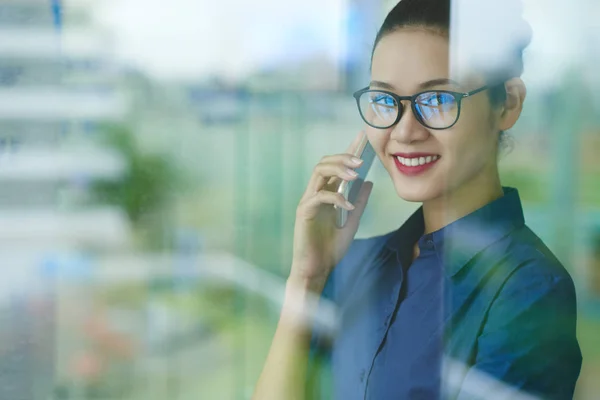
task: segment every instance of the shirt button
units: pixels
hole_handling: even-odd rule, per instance
[[[361,369],[360,376],[360,382],[364,382],[365,374],[366,371],[363,369],[362,371]]]

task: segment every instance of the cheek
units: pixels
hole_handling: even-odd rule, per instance
[[[466,119],[457,124],[452,130],[446,131],[447,135],[440,137],[440,141],[451,165],[450,168],[453,172],[479,170],[489,162],[495,160],[495,155],[497,143],[486,116],[470,119]]]
[[[389,140],[390,135],[389,134],[389,130],[381,130],[370,127],[365,129],[369,141],[380,159],[384,156],[386,147]]]

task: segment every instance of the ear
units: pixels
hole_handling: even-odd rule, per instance
[[[527,91],[525,84],[520,78],[513,78],[505,83],[505,86],[507,95],[506,100],[503,106],[503,110],[499,122],[499,129],[503,131],[507,130],[513,127],[519,118],[521,114]]]

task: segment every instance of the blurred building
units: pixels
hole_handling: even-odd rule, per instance
[[[3,372],[0,383],[0,398],[48,398],[48,391],[53,384],[57,362],[55,345],[57,322],[55,287],[52,278],[57,269],[69,269],[75,275],[90,267],[85,255],[89,251],[105,251],[126,246],[129,240],[129,224],[121,210],[101,205],[89,205],[88,185],[96,179],[118,179],[126,170],[126,163],[118,154],[99,147],[94,136],[97,122],[121,119],[127,109],[127,100],[117,87],[116,72],[110,65],[110,38],[90,26],[90,20],[84,7],[72,7],[67,14],[56,0],[8,0],[0,2],[0,186],[0,258],[4,267],[2,278],[4,285],[0,291],[2,314],[11,323],[3,324],[1,335],[3,344],[1,361]]]
[[[77,201],[88,182],[95,179],[118,178],[125,168],[124,162],[115,154],[96,148],[93,138],[95,122],[120,118],[126,110],[126,100],[116,87],[116,71],[110,69],[107,50],[111,42],[87,25],[88,20],[82,10],[74,8],[70,15],[54,15],[50,1],[36,0],[3,1],[0,7],[0,135],[0,178],[3,188],[0,204],[0,235],[2,246],[12,250],[23,248],[29,252],[34,248],[68,249],[81,246],[96,248],[119,245],[126,239],[127,226],[119,211],[101,207],[90,210],[79,209]],[[70,21],[65,29],[61,25],[63,17]]]

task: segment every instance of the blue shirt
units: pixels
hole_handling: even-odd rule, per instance
[[[334,268],[322,295],[336,304],[340,313],[340,328],[335,338],[329,338],[315,330],[311,343],[308,389],[311,398],[338,399],[433,399],[518,398],[519,393],[555,399],[571,399],[582,362],[581,352],[576,337],[576,300],[574,286],[570,275],[544,244],[525,224],[518,190],[504,187],[504,196],[436,232],[425,235],[422,209],[417,210],[400,229],[384,236],[355,240],[342,261]],[[420,255],[411,263],[414,243],[419,245]]]

